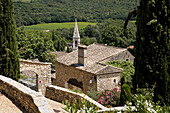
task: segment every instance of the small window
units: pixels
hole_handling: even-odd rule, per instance
[[[89,80],[90,85],[92,82],[92,80]]]
[[[75,42],[75,47],[77,47],[77,39]]]
[[[114,79],[113,82],[114,85],[116,83],[116,79]]]

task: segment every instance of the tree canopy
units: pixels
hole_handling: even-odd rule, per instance
[[[163,103],[170,104],[170,64],[169,66],[170,60],[170,37],[169,33],[170,29],[169,29],[168,25],[170,25],[170,21],[168,15],[170,15],[168,9],[169,5],[168,0],[141,0],[140,5],[138,8],[137,13],[137,34],[135,48],[135,68],[134,85],[134,89],[136,89],[137,85],[137,83],[140,88],[146,88],[148,83],[149,87],[152,87],[156,81],[156,87],[154,93],[154,100],[156,101],[160,100],[163,105]]]
[[[114,19],[120,19],[124,20],[129,12],[135,9],[137,6],[139,0],[29,0],[13,0],[14,2],[15,14],[15,18],[17,26],[28,25],[43,23],[62,22],[73,22],[76,16],[78,20],[78,21],[87,22],[85,21],[94,22],[101,22],[102,20],[111,18]]]
[[[20,77],[20,69],[19,60],[19,56],[17,52],[18,47],[17,46],[17,41],[15,36],[16,30],[15,22],[13,16],[14,11],[13,8],[13,4],[11,0],[1,0],[0,3],[0,75],[6,76],[11,78],[15,80],[18,80]]]

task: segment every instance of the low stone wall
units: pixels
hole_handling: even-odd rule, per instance
[[[60,87],[52,85],[48,85],[46,89],[46,93],[45,95],[46,97],[59,102],[65,102],[65,100],[68,100],[68,102],[72,103],[76,100],[75,99],[78,101],[81,101],[81,99],[84,99],[88,101],[89,102],[94,103],[92,104],[100,108],[101,109],[106,109],[106,107],[105,107],[92,99],[86,95],[84,94],[77,93],[69,90],[65,88]]]
[[[0,76],[0,92],[4,93],[8,97],[15,103],[19,106],[25,111],[28,113],[54,113],[53,109],[51,107],[48,103],[44,96],[40,93],[34,91],[29,88],[28,88],[25,86],[9,78],[5,77],[1,75]]]

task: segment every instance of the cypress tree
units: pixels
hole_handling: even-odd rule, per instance
[[[20,76],[20,72],[19,67],[20,69],[19,62],[19,56],[17,52],[17,43],[15,35],[16,31],[16,28],[14,18],[13,19],[14,13],[13,4],[11,0],[0,0],[0,75],[6,76],[11,78],[15,80],[18,80]]]
[[[169,30],[170,20],[168,16],[169,11],[169,0],[141,0],[137,12],[137,18],[136,22],[137,26],[137,36],[135,48],[135,73],[134,77],[133,82],[134,89],[136,89],[138,84],[138,88],[143,88],[147,87],[147,83],[151,88],[156,82],[156,87],[154,91],[154,100],[155,102],[159,100],[162,103],[166,103],[168,106],[170,103],[170,51],[170,40],[169,36],[170,28]]]

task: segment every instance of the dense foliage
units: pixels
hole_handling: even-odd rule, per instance
[[[132,100],[131,94],[132,95],[130,86],[127,84],[123,84],[121,88],[120,102],[121,105],[126,105],[124,104],[128,101],[131,102]]]
[[[121,82],[122,86],[124,83],[127,84],[132,88],[132,79],[134,75],[135,71],[135,67],[134,67],[132,62],[130,61],[122,61],[124,62],[118,61],[111,61],[107,63],[107,64],[117,67],[124,69],[123,70],[121,74]]]
[[[33,59],[37,58],[41,61],[46,61],[46,56],[50,51],[54,51],[55,50],[54,47],[52,39],[52,37],[50,37],[50,34],[42,31],[25,31],[22,29],[18,29],[17,32],[18,48],[20,53],[20,57],[24,59]]]
[[[27,59],[37,59],[42,62],[51,62],[53,63],[52,67],[54,68],[55,59],[56,55],[54,52],[53,54],[50,52],[55,51],[60,51],[64,50],[67,45],[67,44],[64,37],[63,39],[59,34],[57,34],[58,32],[51,31],[51,32],[40,31],[30,30],[25,31],[23,30],[25,29],[22,28],[18,29],[16,34],[18,42],[18,49],[20,56],[20,58]]]
[[[125,107],[126,105],[128,106],[127,110],[124,111],[129,112],[133,111],[132,110],[132,102],[133,102],[136,109],[135,111],[139,112],[140,113],[169,113],[170,111],[170,106],[165,106],[167,105],[162,106],[160,105],[160,101],[159,101],[155,103],[153,101],[153,97],[155,85],[154,85],[152,89],[148,88],[143,89],[137,88],[137,94],[133,95],[129,93],[126,93],[126,95],[131,96],[132,100],[133,101],[127,101]]]
[[[96,24],[95,26],[93,25],[89,25],[84,28],[85,29],[80,29],[81,44],[88,45],[89,45],[95,42],[105,44],[107,44],[111,46],[124,47],[128,47],[129,45],[133,45],[135,41],[135,31],[136,33],[135,24],[134,22],[130,22],[130,23],[127,29],[125,31],[123,28],[124,21],[120,20],[107,19],[109,20],[105,20],[100,23]],[[68,29],[65,28],[61,29],[57,29],[57,30],[61,36],[67,39],[67,41],[71,42],[72,41],[73,31],[74,29],[72,28]]]
[[[13,0],[14,2],[15,14],[15,18],[17,25],[18,26],[25,25],[29,25],[42,23],[61,22],[69,22],[74,21],[75,17],[78,17],[78,21],[82,21],[84,22],[88,21],[99,22],[102,20],[110,18],[116,19],[120,19],[124,20],[129,12],[135,9],[137,5],[139,0]]]
[[[13,16],[14,11],[13,8],[13,4],[11,0],[1,0],[0,3],[0,75],[3,75],[11,78],[15,80],[17,80],[21,77],[20,76],[19,56],[17,52],[17,43],[15,35],[16,31],[15,21],[14,20]]]
[[[170,12],[168,8],[170,4],[169,4],[168,0],[141,0],[140,5],[138,8],[137,15],[137,32],[135,56],[135,68],[134,85],[134,89],[136,89],[138,83],[139,87],[146,87],[146,83],[150,85],[148,86],[151,87],[156,81],[156,87],[154,93],[154,100],[156,101],[160,100],[162,104],[165,103],[169,105],[170,105],[170,63],[170,39],[169,34],[170,29],[169,29],[168,25],[170,25],[170,21],[168,18]]]

